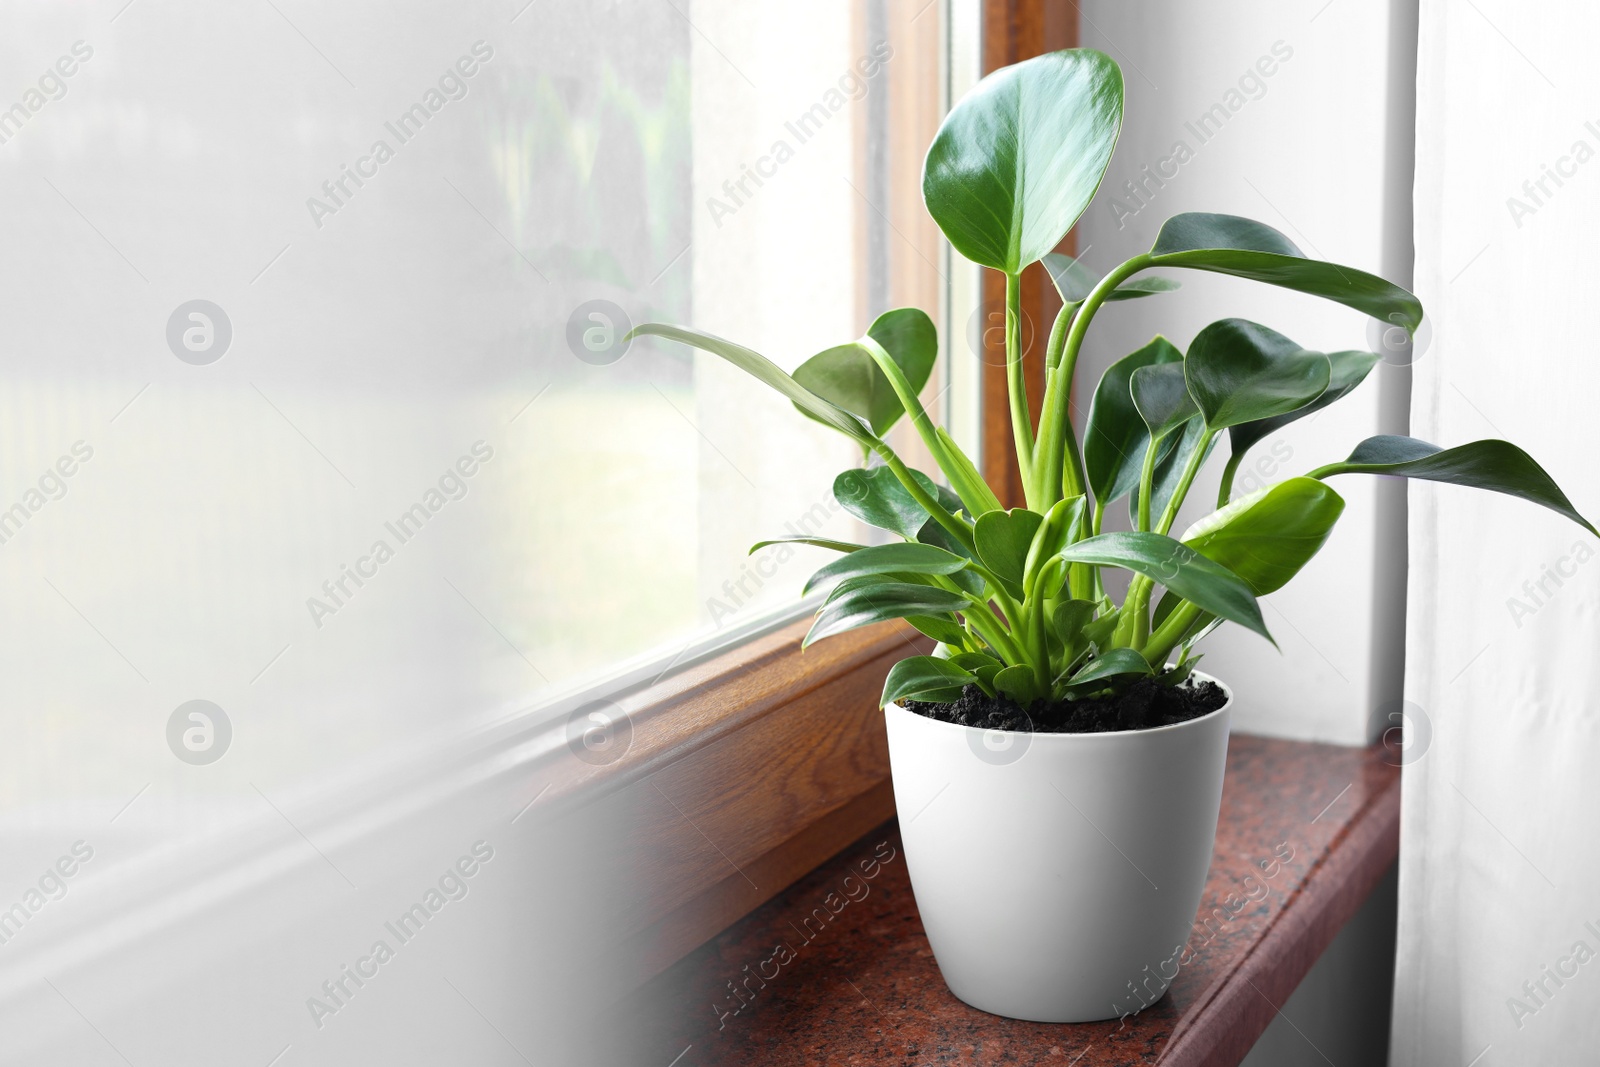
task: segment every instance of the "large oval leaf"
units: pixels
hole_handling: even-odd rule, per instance
[[[1342,498],[1324,483],[1307,477],[1295,477],[1241,499],[1209,515],[1184,532],[1182,542],[1241,577],[1259,597],[1281,588],[1320,550],[1346,506]]]
[[[794,371],[794,380],[815,394],[866,420],[872,429],[881,438],[906,410],[892,386],[874,360],[859,344],[854,342],[817,353]],[[930,376],[938,351],[936,328],[926,313],[917,308],[899,308],[878,316],[866,333],[888,352],[915,392],[920,392]],[[795,404],[803,414],[817,418],[799,403]]]
[[[1061,555],[1070,561],[1125,568],[1143,575],[1205,611],[1241,625],[1271,640],[1254,594],[1246,582],[1231,571],[1171,537],[1151,532],[1114,532],[1089,538],[1067,548]]]
[[[649,335],[674,340],[719,356],[784,394],[807,414],[826,425],[848,435],[866,447],[879,443],[877,438],[860,418],[809,390],[765,357],[745,347],[710,334],[680,326],[658,323],[645,323],[631,330],[627,338]]]
[[[1112,364],[1101,377],[1091,403],[1084,440],[1083,454],[1088,482],[1096,500],[1102,507],[1120,498],[1138,484],[1148,431],[1135,406],[1131,391],[1131,377],[1137,369],[1153,365],[1182,363],[1182,353],[1165,338],[1157,335],[1149,344]]]
[[[1266,436],[1299,419],[1325,408],[1346,395],[1360,385],[1380,358],[1379,354],[1362,351],[1342,351],[1327,354],[1331,369],[1329,386],[1316,400],[1302,407],[1278,416],[1232,426],[1229,431],[1231,449],[1234,454],[1241,454]]]
[[[1381,278],[1350,267],[1305,258],[1292,241],[1270,226],[1237,216],[1187,212],[1173,217],[1164,224],[1151,251],[1153,266],[1179,266],[1238,276],[1329,299],[1415,332],[1424,314],[1420,302],[1409,292]]]
[[[1447,449],[1407,436],[1379,435],[1359,443],[1346,461],[1319,468],[1308,476],[1320,479],[1339,473],[1365,473],[1401,476],[1478,488],[1517,497],[1556,511],[1594,533],[1600,534],[1575,508],[1547,472],[1522,449],[1504,440],[1483,440]]]
[[[870,525],[893,532],[909,540],[916,540],[920,530],[932,517],[911,495],[889,467],[876,467],[867,469],[851,468],[837,476],[833,485],[833,496],[846,511]],[[953,515],[962,504],[946,489],[921,472],[912,469],[912,478]]]
[[[1326,355],[1301,349],[1278,332],[1244,319],[1226,319],[1208,325],[1193,339],[1184,362],[1188,389],[1203,416],[1208,429],[1214,432],[1235,425],[1273,417],[1307,406],[1325,392],[1331,381],[1331,365]]]
[[[930,147],[923,168],[923,191],[927,209],[957,251],[972,261],[1013,275],[1051,251],[1078,219],[1101,182],[1115,145],[1122,116],[1123,84],[1120,69],[1110,57],[1091,49],[1058,51],[1001,68],[983,79],[950,110]]]
[[[963,557],[930,545],[910,542],[903,542],[862,548],[825,565],[810,576],[802,591],[803,596],[820,583],[862,576],[897,573],[944,576],[952,574],[969,566],[969,561]]]

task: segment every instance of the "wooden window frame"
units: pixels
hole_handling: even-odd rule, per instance
[[[877,703],[887,669],[902,657],[929,652],[932,642],[901,623],[885,624],[830,640],[801,652],[806,621],[779,629],[653,685],[616,697],[633,730],[626,753],[601,768],[573,762],[549,800],[584,805],[619,794],[640,821],[630,860],[635,876],[622,933],[636,982],[651,978],[894,814],[883,716]],[[1036,0],[983,0],[982,72],[1076,43],[1077,10]],[[981,389],[980,465],[1002,500],[1014,507],[1023,501],[1013,455],[1004,359],[985,352]],[[1035,420],[1042,398],[1044,344],[1060,302],[1045,272],[1036,264],[1023,277],[1022,308],[1030,328],[1025,362]],[[1004,279],[987,271],[979,297],[985,322],[1004,320]],[[984,330],[986,340],[1004,331]]]

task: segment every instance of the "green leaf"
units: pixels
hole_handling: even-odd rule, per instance
[[[1357,445],[1346,461],[1322,467],[1308,475],[1319,480],[1335,474],[1362,473],[1402,476],[1487,490],[1517,497],[1553,510],[1593,533],[1600,533],[1575,508],[1547,472],[1523,450],[1503,440],[1483,440],[1447,449],[1410,437],[1385,435],[1371,437]]]
[[[753,545],[747,554],[752,554],[763,548],[776,545],[801,544],[843,552],[854,552],[866,547],[858,544],[814,537],[797,536],[760,541]]]
[[[807,414],[818,421],[851,437],[866,448],[879,443],[878,439],[859,417],[810,391],[772,362],[754,351],[716,336],[684,327],[658,323],[646,323],[634,328],[627,336],[631,338],[648,335],[674,340],[719,356],[784,394]]]
[[[850,468],[836,477],[832,489],[834,497],[846,511],[870,525],[893,532],[907,539],[916,539],[920,530],[932,518],[888,467],[877,467],[868,469]],[[926,491],[953,513],[960,505],[949,493],[921,472],[913,470],[911,475]]]
[[[1139,368],[1133,372],[1130,385],[1135,407],[1144,423],[1150,437],[1159,440],[1191,419],[1198,409],[1188,390],[1184,363],[1161,363]]]
[[[1380,359],[1379,354],[1362,351],[1341,351],[1327,354],[1331,369],[1330,385],[1317,399],[1302,407],[1275,417],[1233,425],[1229,430],[1231,449],[1234,454],[1241,454],[1260,440],[1299,419],[1325,408],[1340,399],[1359,386]]]
[[[949,661],[959,667],[972,672],[991,666],[998,670],[1005,666],[993,656],[982,652],[960,652],[949,657]]]
[[[991,684],[995,689],[1004,694],[1025,708],[1044,696],[1039,690],[1036,674],[1031,666],[1019,664],[1004,668],[994,676]]]
[[[925,585],[900,582],[881,582],[852,588],[842,595],[837,596],[824,606],[803,642],[804,647],[824,638],[862,626],[890,619],[902,619],[910,616],[937,615],[964,609],[969,602],[957,594]]]
[[[1271,641],[1254,594],[1239,576],[1172,538],[1151,532],[1114,532],[1091,537],[1067,548],[1062,555],[1070,561],[1122,567],[1144,575],[1206,611],[1244,626]]]
[[[1259,597],[1281,588],[1320,550],[1346,506],[1342,498],[1322,482],[1299,476],[1243,498],[1202,519],[1183,534],[1182,542],[1241,577]]]
[[[795,369],[794,380],[815,394],[866,420],[876,435],[883,436],[905,411],[895,390],[870,354],[859,343],[853,342],[820,352]],[[911,385],[913,392],[920,392],[931,373],[938,351],[936,331],[931,319],[918,308],[900,308],[882,314],[866,332],[883,347]],[[802,413],[815,418],[804,406],[796,405]]]
[[[948,615],[914,615],[905,617],[905,621],[923,634],[944,645],[959,648],[966,643],[966,633],[953,617]]]
[[[1153,673],[1151,666],[1138,651],[1130,648],[1114,648],[1093,659],[1068,680],[1069,689],[1079,692],[1093,691],[1085,688],[1114,678],[1136,675],[1149,675]]]
[[[937,521],[930,518],[918,532],[916,538],[917,542],[934,546],[977,563],[975,554],[954,539]],[[954,572],[950,577],[957,585],[976,596],[981,596],[986,588],[985,580],[975,571],[969,568]]]
[[[948,660],[927,656],[918,656],[899,661],[888,672],[880,704],[884,706],[906,699],[925,698],[925,694],[942,690],[956,690],[977,680],[975,676]]]
[[[1270,226],[1240,217],[1219,214],[1187,213],[1172,217],[1163,226],[1152,249],[1152,266],[1178,266],[1232,275],[1326,298],[1415,332],[1424,314],[1420,302],[1411,293],[1378,277],[1353,268],[1306,258],[1288,238]]]
[[[1079,218],[1102,180],[1117,139],[1123,107],[1123,84],[1120,69],[1110,57],[1090,49],[1058,51],[1001,68],[983,79],[951,109],[930,146],[923,169],[923,194],[929,212],[958,252],[973,262],[1014,275],[1052,250]]]
[[[1060,253],[1051,253],[1042,257],[1042,261],[1064,303],[1068,305],[1076,305],[1082,303],[1101,279],[1078,260]],[[1120,284],[1105,298],[1107,302],[1134,299],[1180,289],[1180,283],[1175,280],[1159,276],[1144,276],[1134,278]]]
[[[929,575],[950,575],[969,566],[969,561],[963,557],[933,546],[909,542],[903,542],[862,548],[827,564],[811,575],[802,590],[804,596],[821,582],[862,576],[898,573]]]
[[[1097,607],[1092,601],[1073,599],[1057,603],[1051,615],[1052,634],[1061,647],[1063,662],[1069,664],[1076,660],[1088,646],[1091,639],[1085,630],[1094,620]]]
[[[1083,449],[1087,480],[1097,502],[1104,508],[1137,486],[1149,433],[1133,401],[1130,378],[1138,368],[1163,364],[1181,364],[1183,354],[1165,338],[1158,335],[1146,346],[1114,363],[1101,377],[1090,406]]]
[[[980,559],[986,567],[1010,587],[1014,595],[1020,595],[1030,545],[1043,520],[1043,515],[1022,508],[1009,511],[994,511],[979,517],[974,532],[976,548]]]
[[[1331,363],[1326,355],[1301,349],[1286,337],[1261,325],[1241,319],[1225,319],[1203,328],[1191,344],[1184,362],[1189,391],[1212,432],[1242,423],[1274,417],[1309,405],[1326,391],[1331,381]]]

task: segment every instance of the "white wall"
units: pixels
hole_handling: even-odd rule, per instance
[[[1391,4],[1386,0],[1305,0],[1208,5],[1090,1],[1083,4],[1082,42],[1121,61],[1128,93],[1123,135],[1100,194],[1081,223],[1080,246],[1089,265],[1102,272],[1151,245],[1164,219],[1185,210],[1213,211],[1253,217],[1283,231],[1308,254],[1408,281],[1407,249],[1385,241],[1406,201],[1407,138],[1394,136],[1391,104],[1410,95],[1406,70],[1391,70]],[[1375,482],[1346,478],[1334,484],[1349,506],[1325,549],[1289,587],[1266,598],[1264,615],[1283,652],[1247,632],[1227,626],[1205,642],[1205,668],[1230,682],[1237,693],[1236,728],[1251,732],[1353,744],[1369,740],[1371,714],[1398,696],[1400,581],[1380,566],[1403,549]],[[1160,332],[1184,347],[1201,326],[1237,315],[1264,323],[1314,350],[1369,348],[1367,317],[1324,301],[1222,276],[1185,272],[1179,293],[1109,307],[1097,318],[1079,371],[1079,395],[1084,409],[1100,370]],[[1375,373],[1355,395],[1256,446],[1235,481],[1236,494],[1344,457],[1357,441],[1380,431],[1380,394],[1404,383]],[[1227,445],[1224,440],[1175,528],[1212,509]],[[1123,183],[1144,180],[1143,166],[1171,174],[1180,143],[1191,155],[1160,188],[1149,182],[1142,202],[1129,197]],[[1193,127],[1217,104],[1232,109],[1225,124],[1202,139]]]

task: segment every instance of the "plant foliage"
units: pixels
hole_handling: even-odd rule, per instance
[[[929,418],[918,399],[939,351],[934,324],[920,309],[897,309],[877,318],[863,337],[816,354],[790,375],[754,351],[686,327],[646,323],[633,332],[671,338],[723,357],[784,394],[805,415],[861,445],[870,465],[840,473],[833,490],[845,510],[896,539],[876,546],[804,538],[841,554],[807,583],[830,588],[806,643],[864,625],[900,618],[938,642],[934,656],[909,657],[891,669],[882,700],[951,700],[971,684],[1025,704],[1100,694],[1153,674],[1174,685],[1193,669],[1195,643],[1222,621],[1237,623],[1271,640],[1257,598],[1283,587],[1323,546],[1345,506],[1326,479],[1351,472],[1418,478],[1500,492],[1544,506],[1595,532],[1546,472],[1522,449],[1497,439],[1444,448],[1406,437],[1378,436],[1359,443],[1348,457],[1229,503],[1234,474],[1248,449],[1285,425],[1339,400],[1359,386],[1379,359],[1373,352],[1315,352],[1254,321],[1223,319],[1202,329],[1184,352],[1162,336],[1109,367],[1093,392],[1082,449],[1068,416],[1074,369],[1088,329],[1104,303],[1160,295],[1179,284],[1150,268],[1187,269],[1227,274],[1325,298],[1415,331],[1423,311],[1413,294],[1369,273],[1307,258],[1287,237],[1265,224],[1224,214],[1184,213],[1167,220],[1152,247],[1101,277],[1053,249],[1087,207],[1109,164],[1122,118],[1123,82],[1115,61],[1093,50],[1069,50],[1018,63],[989,75],[949,112],[928,153],[922,182],[927,208],[958,253],[1006,276],[1009,400],[1026,505],[1007,510],[952,438]],[[1018,328],[1021,272],[1041,259],[1064,300],[1045,352],[1046,382],[1038,426],[1030,418]],[[1215,510],[1175,538],[1170,531],[1197,475],[1225,431],[1230,446]],[[947,483],[907,467],[884,437],[907,416]],[[1132,531],[1102,532],[1107,506],[1128,496]],[[1108,567],[1132,574],[1120,603],[1106,592]]]

